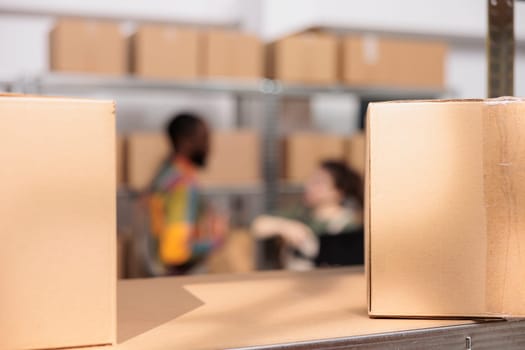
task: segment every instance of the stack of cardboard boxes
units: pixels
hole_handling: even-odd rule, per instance
[[[51,70],[63,72],[82,72],[113,75],[124,75],[130,73],[142,78],[185,80],[204,78],[256,79],[264,77],[264,48],[262,42],[255,36],[237,31],[216,29],[200,30],[190,27],[154,24],[146,24],[138,26],[135,33],[129,38],[125,37],[117,22],[71,19],[60,19],[50,34]]]
[[[288,83],[326,85],[341,84],[367,86],[443,88],[444,82],[444,65],[446,54],[445,43],[362,35],[340,36],[330,33],[317,31],[303,32],[283,38],[264,46],[261,40],[255,36],[234,30],[212,29],[201,30],[191,27],[154,24],[140,24],[129,40],[125,37],[118,24],[108,21],[60,19],[51,33],[51,69],[55,71],[124,75],[130,73],[142,78],[190,80],[205,78],[210,79],[257,79],[265,76]]]

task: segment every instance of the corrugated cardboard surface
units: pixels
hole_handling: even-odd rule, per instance
[[[467,324],[472,322],[470,321],[371,319],[367,316],[365,294],[366,285],[364,274],[354,269],[325,270],[304,273],[274,272],[243,275],[203,276],[124,281],[119,284],[119,345],[115,348],[130,350],[141,349],[220,349],[285,343],[390,332]]]
[[[96,73],[114,75],[124,75],[128,69],[127,65],[126,40],[117,23],[107,21],[103,21],[72,19],[59,19],[56,24],[50,35],[50,68],[55,71]]]
[[[239,79],[260,78],[263,76],[264,62],[264,48],[260,39],[252,35],[236,31],[218,30],[209,30],[204,35],[204,52],[202,73],[205,77],[214,78],[241,78]]]
[[[525,257],[520,252],[525,243],[524,221],[525,217],[525,148],[522,140],[525,133],[525,102],[519,100],[459,101],[388,103],[372,104],[369,108],[369,143],[368,204],[369,216],[367,224],[369,245],[370,314],[384,316],[420,316],[452,317],[525,316]]]
[[[114,343],[116,335],[116,239],[115,132],[114,105],[110,102],[53,98],[20,97],[4,97],[0,98],[0,160],[3,165],[0,171],[0,297],[0,349],[36,349],[81,346]]]
[[[360,132],[353,135],[347,140],[346,149],[346,161],[348,166],[359,174],[359,175],[364,176],[365,168],[366,139],[365,133]]]
[[[149,78],[182,79],[194,79],[198,77],[199,73],[199,58],[201,54],[200,33],[195,29],[174,26],[162,25],[141,25],[132,39],[133,43],[133,72],[139,76]]]
[[[259,184],[261,178],[260,161],[260,139],[258,133],[247,130],[237,130],[233,131],[213,131],[211,151],[207,166],[199,176],[200,183],[204,186],[238,186]],[[149,186],[162,162],[169,155],[170,149],[169,142],[162,133],[133,133],[128,136],[128,172],[127,176],[129,187],[136,190],[144,190]]]
[[[336,36],[325,33],[304,33],[284,38],[270,45],[268,57],[268,71],[269,77],[291,83],[333,84],[337,82],[338,48],[338,41]]]
[[[441,42],[432,42],[416,40],[399,39],[379,37],[371,35],[366,36],[348,36],[342,40],[342,81],[346,84],[412,87],[444,88],[445,74],[444,70],[447,51],[447,45]]]
[[[345,153],[345,142],[344,138],[340,136],[311,132],[297,132],[287,135],[284,141],[283,167],[285,179],[292,182],[303,182],[317,169],[321,161],[326,160],[343,160]]]

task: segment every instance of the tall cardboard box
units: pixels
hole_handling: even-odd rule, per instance
[[[3,165],[0,174],[0,191],[2,198],[0,202],[0,349],[41,349],[113,344],[116,338],[116,240],[115,129],[114,106],[112,102],[57,98],[48,98],[0,95],[0,160]]]
[[[522,251],[525,243],[525,99],[500,99],[476,100],[413,101],[371,104],[368,111],[368,154],[366,196],[367,273],[369,281],[369,314],[375,316],[432,317],[525,317],[525,255]]]
[[[339,136],[313,132],[297,132],[287,135],[284,141],[283,166],[285,180],[292,182],[303,182],[309,177],[322,161],[327,160],[343,160],[345,153],[345,141],[343,137]]]
[[[361,176],[364,177],[366,160],[366,137],[364,132],[359,132],[354,134],[346,140],[346,162],[349,167],[356,172]]]
[[[302,33],[278,40],[270,45],[268,51],[268,77],[290,83],[333,84],[338,82],[338,40],[336,36],[328,33]]]
[[[445,79],[445,66],[447,47],[445,43],[436,41],[426,41],[410,39],[400,39],[384,37],[380,37],[373,35],[353,35],[342,39],[342,74],[341,79],[343,83],[353,85],[403,87],[443,88]]]
[[[132,38],[132,69],[133,73],[140,77],[149,78],[178,79],[185,80],[197,78],[199,73],[199,60],[201,47],[200,42],[200,34],[196,29],[174,26],[149,24],[139,26],[136,33]]]
[[[59,19],[50,35],[50,68],[54,71],[80,73],[92,73],[112,75],[124,75],[127,71],[127,50],[126,39],[121,31],[118,23],[104,21],[73,19]]]
[[[220,30],[209,30],[204,35],[204,53],[202,71],[203,76],[210,78],[226,78],[249,79],[263,78],[264,62],[264,48],[260,39],[253,35],[236,31]]]
[[[213,187],[214,186],[231,186],[256,185],[261,183],[261,150],[260,145],[261,141],[259,135],[256,131],[247,130],[213,131],[211,142],[211,152],[207,166],[202,172],[200,176],[200,181],[203,186]]]

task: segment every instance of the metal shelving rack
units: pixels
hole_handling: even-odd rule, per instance
[[[149,94],[160,93],[178,93],[182,92],[201,93],[225,93],[234,96],[238,102],[245,96],[260,98],[263,103],[264,122],[263,131],[263,160],[264,182],[263,186],[223,189],[211,189],[205,190],[214,193],[230,193],[237,194],[248,193],[252,194],[259,193],[264,196],[265,210],[273,210],[279,192],[290,192],[297,191],[297,186],[291,186],[283,185],[279,180],[278,125],[278,118],[281,99],[288,97],[303,97],[307,98],[319,94],[326,94],[353,95],[363,99],[424,99],[441,97],[449,95],[447,90],[356,86],[334,85],[326,86],[287,84],[278,81],[266,79],[254,80],[213,80],[179,81],[144,79],[130,76],[118,77],[51,73],[35,76],[25,77],[16,81],[11,84],[11,91],[30,94],[86,95],[98,93],[102,91],[106,93],[145,92]]]

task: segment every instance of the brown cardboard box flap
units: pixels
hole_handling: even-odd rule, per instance
[[[485,100],[456,100],[373,103],[369,108],[368,129],[367,206],[368,210],[367,229],[368,276],[370,284],[369,312],[373,316],[435,317],[525,317],[525,255],[521,254],[521,247],[525,245],[525,141],[525,103],[523,99],[501,98]]]

